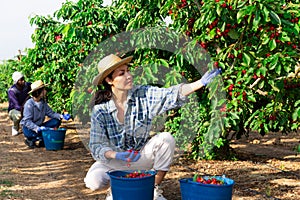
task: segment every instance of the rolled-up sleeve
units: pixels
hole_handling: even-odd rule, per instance
[[[182,96],[180,90],[182,85],[183,84],[180,84],[167,88],[149,87],[147,91],[147,97],[149,105],[150,105],[151,113],[153,117],[161,114],[169,110],[180,107],[186,103],[187,99],[187,97],[183,95]]]

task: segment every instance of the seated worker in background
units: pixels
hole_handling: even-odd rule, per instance
[[[20,121],[22,117],[22,113],[23,106],[27,98],[29,97],[28,92],[30,91],[30,87],[31,83],[30,82],[26,82],[24,76],[21,72],[15,71],[12,76],[13,82],[14,84],[7,90],[9,104],[8,108],[8,112],[9,118],[13,121],[12,132],[12,136],[15,136],[19,134],[19,127]]]
[[[44,146],[42,135],[42,131],[51,128],[58,128],[61,123],[61,119],[70,120],[70,114],[60,114],[53,111],[49,106],[45,99],[46,95],[46,88],[45,90],[46,85],[40,80],[39,80],[32,83],[31,87],[31,91],[29,93],[32,97],[27,100],[24,106],[23,117],[20,123],[22,127],[25,138],[25,143],[29,148],[42,147]],[[44,122],[46,116],[51,119],[45,122]],[[36,142],[39,141],[39,145],[37,147]]]

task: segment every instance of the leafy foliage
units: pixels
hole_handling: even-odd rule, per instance
[[[103,7],[100,0],[80,1],[76,2],[67,2],[51,17],[36,16],[31,19],[31,24],[38,26],[31,38],[35,43],[35,47],[28,50],[27,55],[22,57],[19,64],[25,74],[32,74],[33,79],[41,79],[50,84],[52,89],[49,93],[49,103],[58,111],[66,110],[87,123],[89,114],[88,104],[94,90],[90,83],[93,76],[97,73],[95,62],[113,48],[99,48],[99,44],[104,45],[106,41],[115,41],[114,53],[121,56],[126,55],[134,55],[133,74],[143,74],[136,77],[135,82],[141,84],[158,84],[165,87],[186,81],[190,82],[199,78],[203,72],[196,68],[198,55],[194,55],[190,49],[202,47],[203,49],[196,52],[209,54],[210,58],[204,62],[209,68],[216,67],[222,68],[222,86],[216,82],[210,85],[209,89],[197,92],[196,101],[192,100],[185,108],[169,113],[164,128],[183,140],[181,144],[190,142],[190,138],[183,137],[189,131],[197,134],[191,146],[193,158],[212,158],[216,156],[209,150],[228,144],[229,134],[233,132],[233,137],[239,138],[243,135],[248,135],[250,131],[258,131],[263,135],[272,131],[288,132],[298,130],[300,122],[299,79],[300,75],[299,52],[299,7],[300,1],[272,0],[205,0],[201,1],[183,0],[160,0],[148,1],[136,0],[126,1],[122,0],[114,1],[111,6]],[[172,35],[174,32],[184,36],[174,37],[178,42],[174,45],[160,35]],[[78,85],[73,86],[79,74],[87,74]],[[128,38],[120,33],[125,31],[134,33]],[[158,41],[164,45],[160,47],[150,46]],[[164,20],[171,17],[172,23],[167,26]],[[162,69],[165,73],[165,78],[158,77]],[[94,63],[95,68],[89,68],[86,63]],[[173,51],[168,50],[168,45],[174,46]],[[225,95],[216,95],[220,89]],[[73,105],[81,109],[72,110]],[[158,32],[165,32],[165,34],[153,34]]]

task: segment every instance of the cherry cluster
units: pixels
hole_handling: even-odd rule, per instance
[[[221,185],[225,185],[225,182],[214,177],[206,178],[200,176],[196,176],[198,177],[195,179],[195,182],[204,184],[208,184]]]
[[[152,174],[143,172],[135,171],[130,173],[129,173],[123,176],[123,178],[141,178],[149,176],[152,176],[150,175]]]

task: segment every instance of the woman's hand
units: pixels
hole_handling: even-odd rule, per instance
[[[45,130],[49,130],[49,128],[44,126],[40,126],[40,128],[39,126],[36,132],[38,133],[41,132]]]
[[[117,160],[120,160],[128,162],[134,162],[138,161],[141,156],[139,151],[129,150],[128,151],[122,152],[117,152],[115,156],[116,161]]]
[[[62,114],[61,117],[62,118],[68,121],[71,117],[70,114]]]
[[[200,83],[205,86],[211,82],[213,78],[217,76],[217,75],[221,73],[221,69],[214,69],[210,71],[208,71],[204,74],[200,80]]]
[[[221,73],[221,69],[212,69],[214,70],[208,71],[203,75],[201,79],[191,83],[187,84],[183,84],[181,87],[181,91],[180,91],[182,95],[187,96],[192,93],[206,85],[210,83],[214,77]]]

